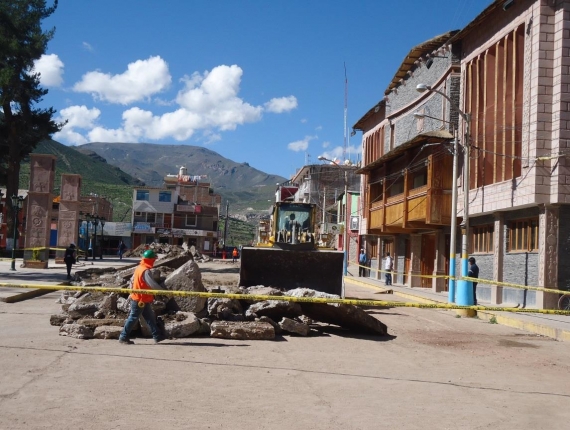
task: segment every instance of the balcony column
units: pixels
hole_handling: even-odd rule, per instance
[[[382,280],[382,273],[379,271],[383,269],[382,268],[383,257],[382,252],[382,240],[379,236],[377,239],[377,247],[378,253],[377,257],[378,263],[378,271],[377,269],[376,274],[375,278],[378,280]]]
[[[413,288],[414,287],[421,287],[421,277],[418,275],[421,275],[421,251],[422,239],[421,235],[415,234],[410,234],[411,244],[411,259],[410,270],[408,276],[408,286]]]
[[[445,254],[446,256],[445,247],[445,234],[441,231],[435,232],[435,242],[436,248],[433,275],[437,277],[432,278],[432,292],[440,292],[445,291],[445,278],[437,276],[445,276]]]
[[[493,237],[493,279],[499,282],[503,282],[503,263],[505,246],[504,239],[504,214],[500,212],[495,214]],[[503,289],[501,286],[495,285],[491,285],[491,304],[498,305],[502,303]]]
[[[547,205],[541,208],[539,218],[539,274],[538,285],[547,288],[558,289],[558,259],[559,215],[559,208],[551,205]],[[551,309],[556,307],[558,296],[557,294],[547,293],[537,291],[536,296],[536,304],[539,309]]]

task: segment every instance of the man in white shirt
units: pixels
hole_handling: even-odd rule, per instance
[[[392,285],[392,274],[391,272],[393,268],[393,260],[388,251],[385,259],[385,263],[384,267],[386,272],[385,277],[386,280],[385,285],[387,286]]]

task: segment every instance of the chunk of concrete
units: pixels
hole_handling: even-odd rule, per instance
[[[93,330],[88,327],[84,325],[78,324],[65,324],[60,327],[59,334],[62,336],[67,336],[79,339],[88,339],[93,338]]]
[[[97,339],[119,339],[120,334],[122,331],[122,327],[114,326],[100,326],[95,328],[93,337]]]
[[[310,327],[306,324],[299,322],[289,318],[283,318],[279,323],[280,328],[284,331],[291,333],[298,334],[302,336],[307,336],[310,331]]]
[[[360,333],[378,335],[387,335],[387,326],[377,319],[365,312],[362,308],[348,304],[328,303],[330,304],[310,303],[300,303],[302,314],[314,320],[325,323],[337,325]],[[287,291],[285,295],[294,297],[335,298],[339,298],[339,296],[324,293],[309,289],[301,288]]]
[[[174,318],[169,318],[164,321],[164,332],[166,337],[173,338],[181,338],[190,336],[198,332],[201,326],[200,320],[192,313],[182,312],[177,312]]]
[[[206,292],[202,283],[201,274],[198,264],[191,259],[169,275],[164,283],[167,290],[180,291]],[[175,297],[169,303],[169,305],[174,302],[175,310],[187,312],[197,313],[204,309],[207,299],[203,297]]]
[[[271,340],[275,338],[275,331],[272,325],[266,322],[254,322],[256,321],[248,322],[214,321],[211,325],[211,337],[228,339],[245,340]]]
[[[270,301],[262,301],[252,304],[247,310],[245,314],[247,319],[255,319],[266,315],[276,321],[278,321],[285,317],[293,318],[302,315],[302,311],[301,306],[297,303],[286,301],[268,300]]]

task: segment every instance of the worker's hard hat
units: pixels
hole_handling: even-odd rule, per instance
[[[150,250],[146,250],[143,254],[143,258],[151,259],[155,259],[157,258],[156,254],[153,250],[149,249]]]

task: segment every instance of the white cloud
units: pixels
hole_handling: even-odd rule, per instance
[[[56,121],[61,122],[67,120],[67,124],[58,132],[53,135],[54,140],[62,140],[77,145],[87,143],[87,139],[82,135],[73,129],[78,128],[87,130],[93,128],[101,113],[100,110],[95,108],[89,109],[85,106],[71,106],[60,111]]]
[[[47,55],[43,54],[39,59],[34,62],[33,72],[40,73],[40,79],[41,85],[48,87],[57,87],[61,86],[63,82],[64,64],[55,53]]]
[[[277,113],[281,113],[290,111],[298,107],[298,103],[296,97],[292,96],[287,96],[289,97],[274,98],[264,104],[265,108],[268,112]]]
[[[118,128],[111,129],[95,123],[100,113],[96,108],[90,111],[84,106],[76,106],[61,111],[62,117],[73,119],[60,136],[70,138],[70,142],[79,142],[79,138],[72,134],[78,127],[87,130],[83,139],[90,141],[105,141],[124,142],[157,141],[167,139],[184,141],[196,136],[196,140],[209,144],[220,140],[222,131],[234,130],[241,125],[260,121],[265,110],[264,105],[251,105],[238,96],[243,72],[239,66],[220,65],[211,70],[186,76],[179,81],[184,85],[170,104],[177,104],[172,111],[158,115],[149,110],[133,106],[122,113],[122,122]],[[96,72],[87,73],[81,82],[77,84],[75,90],[92,92],[97,98],[125,102],[146,97],[153,92],[136,83],[131,89],[126,88],[129,80],[141,77],[142,81],[151,81],[158,83],[155,89],[170,80],[165,64],[158,56],[146,61],[146,66],[155,69],[148,74],[139,69],[143,62],[132,63],[124,74],[112,76]],[[293,106],[289,96],[281,99],[273,99],[265,104],[275,110]],[[153,102],[163,107],[169,104],[166,100],[153,98]]]
[[[332,160],[338,159],[341,163],[343,156],[343,146],[338,146],[334,148],[319,155]],[[349,156],[353,155],[361,155],[361,148],[354,146],[348,146],[346,150],[346,159],[355,158]]]
[[[305,136],[304,139],[292,142],[288,144],[288,149],[297,152],[304,151],[308,149],[309,143],[312,140],[317,139],[317,136]]]
[[[304,124],[307,123],[307,119],[304,118],[299,121]]]
[[[324,148],[328,148],[326,147],[330,146],[330,142],[326,141],[322,143],[322,147]]]
[[[129,64],[126,71],[123,74],[113,75],[96,71],[89,72],[82,76],[82,80],[74,85],[73,90],[77,92],[82,92],[89,93],[96,99],[126,105],[138,101],[147,99],[151,96],[164,90],[170,85],[171,81],[167,63],[157,55],[146,60],[138,60]]]
[[[94,49],[91,44],[90,44],[87,42],[82,42],[82,45],[84,49],[90,52],[93,52],[94,50]]]

